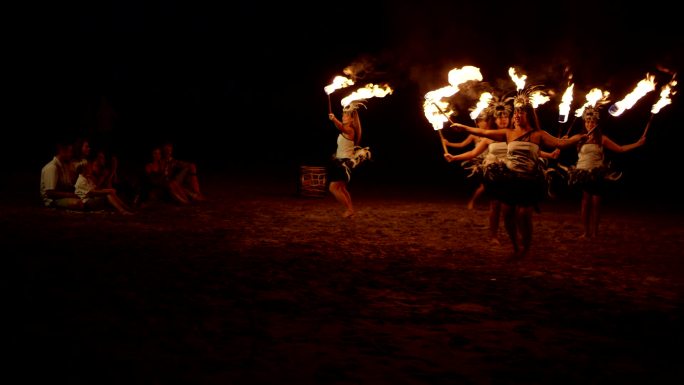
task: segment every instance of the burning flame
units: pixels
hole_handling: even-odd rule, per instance
[[[660,99],[652,106],[651,113],[656,115],[661,109],[667,105],[671,104],[670,95],[674,95],[676,92],[672,90],[676,85],[678,83],[673,79],[671,82],[663,86],[660,93]]]
[[[476,106],[470,114],[471,119],[476,120],[479,115],[480,115],[481,111],[485,109],[489,104],[489,103],[493,96],[490,92],[485,92],[480,95],[479,101],[476,105]]]
[[[381,86],[370,83],[364,87],[360,88],[349,95],[343,98],[341,101],[342,106],[346,107],[352,102],[356,100],[364,100],[373,97],[383,97],[393,92],[393,90],[390,86],[385,84]]]
[[[595,107],[598,101],[603,99],[607,99],[610,94],[608,91],[602,91],[597,88],[593,88],[587,93],[586,98],[587,102],[581,107],[576,110],[575,114],[576,118],[582,116],[584,110],[588,107]]]
[[[440,130],[449,119],[448,118],[453,112],[449,107],[449,103],[441,100],[442,98],[449,97],[455,94],[459,90],[455,87],[451,86],[445,86],[445,87],[428,92],[425,96],[424,106],[424,113],[427,119],[432,125],[435,130]]]
[[[527,75],[517,76],[514,68],[510,67],[508,71],[509,75],[513,81],[516,85],[516,89],[519,91],[523,89],[524,89],[527,77]]]
[[[629,109],[641,98],[646,94],[651,91],[655,90],[655,81],[654,83],[655,76],[647,73],[646,78],[640,81],[632,92],[628,94],[625,98],[617,102],[609,108],[609,113],[613,116],[618,116],[622,114],[625,110]]]
[[[545,103],[549,101],[550,97],[546,95],[541,91],[535,91],[531,93],[530,93],[529,97],[531,105],[535,109],[540,105]]]
[[[472,66],[465,66],[461,68],[455,68],[449,71],[448,76],[448,80],[450,84],[454,87],[458,87],[462,84],[468,81],[473,80],[482,81],[483,79],[479,68]]]
[[[347,78],[343,76],[336,76],[333,80],[333,82],[325,87],[324,88],[325,92],[329,95],[335,91],[339,89],[344,88],[350,86],[354,84],[354,80]]]
[[[427,119],[432,125],[435,130],[440,130],[447,121],[449,121],[449,117],[454,111],[449,108],[449,103],[440,99],[452,96],[459,91],[459,86],[464,83],[471,80],[476,80],[480,81],[483,79],[481,74],[479,68],[472,66],[465,66],[461,68],[455,68],[449,71],[448,76],[449,85],[426,93],[423,106],[425,115]]]
[[[562,97],[561,102],[559,105],[559,123],[566,123],[570,112],[570,108],[573,98],[574,83],[568,86]]]

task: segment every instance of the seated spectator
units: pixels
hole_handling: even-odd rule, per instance
[[[103,188],[98,186],[93,171],[97,166],[97,161],[87,161],[79,167],[79,174],[75,186],[75,193],[82,201],[84,209],[89,210],[97,210],[106,208],[110,205],[116,209],[120,213],[126,215],[132,214],[130,209],[118,196],[114,188]]]
[[[162,162],[161,147],[156,147],[152,149],[150,162],[145,165],[144,172],[140,185],[139,192],[134,202],[140,205],[144,204],[151,200],[170,199],[182,204],[187,204],[191,202],[185,190],[180,184],[173,180],[169,180],[165,174]]]
[[[90,139],[82,137],[75,140],[73,144],[73,154],[72,158],[70,162],[70,172],[71,184],[74,185],[78,176],[78,170],[80,166],[88,162],[91,152]]]
[[[75,193],[72,174],[70,167],[70,163],[73,155],[73,145],[65,142],[61,142],[56,145],[56,153],[52,160],[45,165],[41,170],[40,189],[40,194],[45,207],[65,208],[69,209],[82,210],[84,206],[82,201]]]
[[[111,188],[118,184],[119,180],[117,172],[118,168],[118,158],[115,156],[111,156],[108,162],[107,156],[104,150],[98,150],[94,159],[96,165],[92,171],[97,183],[97,186],[101,188]]]
[[[194,163],[180,160],[174,158],[173,153],[174,147],[172,142],[165,142],[161,148],[161,164],[162,170],[168,182],[172,185],[177,184],[182,188],[180,190],[173,185],[171,192],[183,190],[185,196],[191,200],[198,201],[204,201],[206,197],[201,193],[197,173],[197,168]]]

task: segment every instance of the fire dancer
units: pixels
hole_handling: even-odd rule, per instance
[[[612,169],[609,163],[605,162],[604,155],[604,149],[619,153],[629,151],[645,144],[645,135],[641,136],[636,142],[625,145],[619,145],[603,134],[598,123],[600,112],[600,105],[593,107],[587,107],[582,114],[586,136],[578,143],[578,158],[576,164],[568,169],[568,185],[582,189],[581,215],[584,231],[580,238],[585,239],[597,236],[600,218],[600,204],[605,191],[606,181],[614,181],[620,178],[622,174]]]
[[[533,124],[535,114],[529,98],[531,88],[527,90],[521,90],[514,99],[513,127],[491,130],[469,127],[459,123],[454,124],[470,133],[507,143],[507,149],[505,167],[498,167],[499,174],[496,178],[501,185],[501,192],[500,196],[505,227],[513,247],[513,258],[518,259],[527,255],[531,247],[533,227],[532,218],[533,210],[544,196],[546,191],[544,177],[544,173],[539,160],[539,144],[552,148],[563,148],[573,145],[581,139],[582,135],[578,134],[570,138],[560,139],[537,127]],[[522,243],[521,249],[518,239],[519,235]]]
[[[333,113],[329,113],[329,118],[340,132],[337,138],[337,148],[328,169],[329,190],[333,195],[345,208],[342,218],[350,218],[355,214],[351,197],[347,188],[348,183],[350,182],[352,170],[370,157],[370,153],[367,147],[363,148],[358,146],[361,139],[362,129],[358,112],[358,108],[363,105],[360,101],[354,101],[344,107],[342,121],[338,120]]]
[[[471,170],[469,177],[477,176],[482,177],[478,171],[487,153],[488,144],[491,143],[490,139],[471,134],[469,134],[466,139],[460,142],[451,142],[444,138],[442,140],[444,146],[454,148],[464,148],[472,143],[474,146],[472,150],[455,156],[445,152],[445,159],[449,162],[458,161],[462,161],[462,166],[467,169]],[[467,207],[470,210],[474,209],[475,202],[485,191],[484,183],[480,183],[468,202]],[[475,120],[477,126],[483,128],[489,128],[489,124],[488,120],[487,111],[483,110]]]
[[[490,197],[489,218],[489,228],[491,244],[500,244],[497,238],[501,206],[500,196],[502,192],[501,174],[500,170],[505,167],[505,163],[507,151],[507,143],[482,137],[488,144],[484,148],[477,147],[471,151],[456,156],[445,154],[445,158],[450,162],[458,160],[468,159],[482,151],[485,155],[478,167],[478,173],[482,179],[481,185]],[[513,107],[508,103],[512,98],[501,100],[495,96],[491,101],[489,106],[484,112],[493,117],[495,127],[492,129],[509,129],[511,120],[510,115]],[[551,153],[544,151],[540,151],[540,157],[545,158],[558,158],[558,150]],[[479,128],[486,129],[491,127],[491,119],[486,120],[486,124],[478,125]]]

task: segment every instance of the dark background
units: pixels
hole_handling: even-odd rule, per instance
[[[622,99],[648,73],[656,74],[657,88],[619,118],[603,116],[604,133],[620,144],[637,140],[650,116],[650,106],[657,100],[659,89],[682,65],[682,35],[671,9],[657,4],[611,5],[598,2],[512,2],[504,6],[488,2],[419,1],[411,2],[377,1],[310,5],[305,2],[285,2],[274,5],[242,0],[226,5],[177,1],[118,1],[83,4],[23,4],[10,17],[7,124],[3,127],[7,159],[15,172],[36,172],[51,158],[55,141],[65,137],[91,136],[96,147],[108,147],[128,168],[140,170],[153,144],[167,138],[175,141],[177,157],[196,160],[201,171],[296,174],[299,166],[322,164],[335,149],[336,130],[327,118],[328,100],[323,88],[348,65],[364,65],[368,81],[390,84],[395,93],[384,98],[370,99],[361,114],[364,130],[363,145],[370,146],[375,160],[356,178],[400,183],[463,182],[461,167],[444,162],[438,136],[422,114],[423,94],[447,84],[447,71],[466,65],[479,66],[486,82],[513,88],[507,72],[514,65],[528,75],[528,84],[542,84],[559,92],[554,100],[538,108],[543,127],[553,134],[566,130],[557,124],[557,105],[571,73],[575,84],[573,111],[592,87],[610,90],[612,102]],[[679,144],[684,138],[678,123],[683,115],[678,96],[655,117],[645,147],[610,159],[625,172],[618,195],[643,200],[676,200],[680,165]],[[461,121],[467,122],[466,110],[476,101],[461,95],[453,99]],[[331,94],[334,113],[341,115],[340,99],[355,87]],[[444,130],[445,136],[456,141],[462,136]],[[562,155],[572,161],[572,149]]]

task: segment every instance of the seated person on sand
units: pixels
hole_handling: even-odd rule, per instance
[[[163,172],[170,186],[170,191],[176,200],[180,200],[184,199],[190,201],[204,201],[206,197],[201,193],[197,175],[197,169],[195,163],[180,160],[173,158],[173,144],[170,142],[164,142],[161,147],[161,155],[160,164]],[[174,185],[178,185],[182,188],[180,190]]]
[[[70,166],[73,152],[73,145],[65,142],[61,142],[56,145],[56,152],[52,160],[45,165],[41,170],[40,189],[40,194],[44,207],[63,208],[77,210],[83,210],[83,204],[81,200],[75,193]]]
[[[179,203],[184,204],[190,203],[190,199],[185,188],[182,187],[179,183],[174,180],[170,180],[165,174],[162,162],[161,147],[154,147],[151,153],[152,158],[150,162],[145,165],[144,172],[140,185],[140,189],[137,198],[137,203],[144,204],[150,200],[154,201],[162,199],[171,199]]]
[[[132,180],[129,174],[125,173],[120,173],[119,160],[116,155],[110,154],[106,151],[101,149],[95,153],[94,161],[97,167],[93,170],[97,185],[101,188],[116,188],[118,196],[126,201],[133,200],[137,191],[136,181]]]
[[[73,153],[70,162],[71,181],[71,185],[74,185],[78,176],[78,171],[80,166],[88,162],[92,149],[90,145],[90,140],[85,137],[78,137],[73,143]]]
[[[98,186],[94,174],[94,169],[96,169],[98,164],[94,161],[90,161],[83,164],[79,167],[79,174],[75,186],[75,193],[81,200],[85,210],[97,210],[104,209],[108,207],[114,207],[120,214],[129,215],[133,214],[130,209],[118,196],[114,188],[102,188]]]
[[[108,163],[106,152],[103,150],[97,150],[94,161],[97,165],[93,172],[98,186],[104,188],[112,188],[114,185],[119,183],[119,180],[117,172],[118,166],[118,158],[115,156],[111,156]]]

